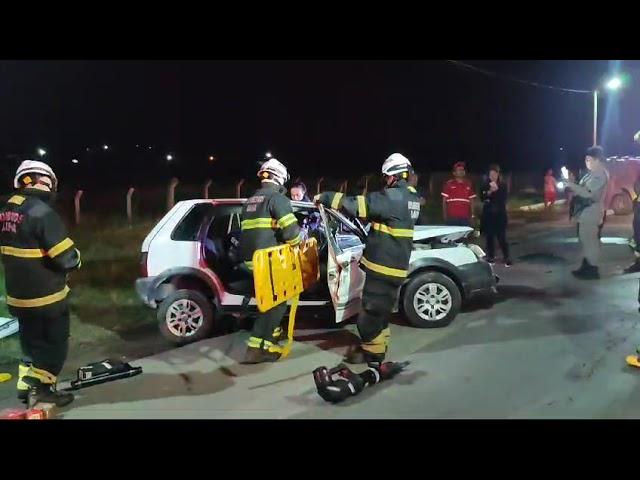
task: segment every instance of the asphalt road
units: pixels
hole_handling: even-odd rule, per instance
[[[134,362],[144,367],[144,375],[84,390],[63,415],[63,419],[108,418],[636,418],[640,412],[640,371],[626,366],[624,359],[640,342],[640,315],[638,311],[638,275],[621,275],[621,270],[632,261],[631,250],[620,241],[630,235],[630,216],[611,219],[604,230],[601,281],[578,281],[569,272],[577,267],[579,254],[574,227],[564,220],[521,227],[513,238],[514,267],[495,266],[500,277],[499,294],[494,303],[474,302],[447,328],[422,330],[409,327],[398,317],[392,326],[391,360],[411,360],[411,366],[396,378],[369,389],[339,405],[326,404],[315,392],[311,371],[321,365],[336,366],[352,338],[353,325],[340,329],[322,328],[327,318],[300,318],[291,356],[275,364],[250,366],[237,364],[244,352],[247,331],[210,339]],[[11,401],[3,401],[0,408],[10,406]]]

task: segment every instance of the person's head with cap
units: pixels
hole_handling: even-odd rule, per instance
[[[585,158],[585,162],[587,169],[591,171],[598,170],[603,168],[603,162],[605,158],[604,151],[601,146],[593,146],[587,149]]]
[[[458,181],[462,181],[466,174],[465,162],[459,161],[453,165],[453,174],[454,178]]]

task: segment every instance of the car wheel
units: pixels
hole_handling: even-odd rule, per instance
[[[631,213],[633,209],[633,205],[632,201],[630,197],[627,193],[618,193],[612,198],[611,203],[611,208],[614,212],[615,215],[626,215]]]
[[[208,337],[213,330],[215,320],[213,307],[209,299],[199,291],[182,289],[174,292],[161,302],[157,312],[157,317],[161,334],[168,340],[177,345],[183,345],[201,340]]]
[[[449,277],[439,272],[429,271],[418,275],[411,280],[404,290],[402,302],[404,312],[408,321],[412,326],[420,328],[437,328],[449,325],[460,311],[462,300],[461,292],[455,282]]]

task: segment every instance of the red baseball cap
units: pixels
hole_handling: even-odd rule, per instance
[[[453,169],[461,168],[466,169],[465,162],[459,161],[460,162],[456,162],[453,166]]]

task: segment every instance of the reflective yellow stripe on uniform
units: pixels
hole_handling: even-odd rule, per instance
[[[390,342],[390,340],[391,332],[389,327],[386,327],[386,328],[381,331],[383,332],[381,332],[384,338],[386,348],[388,349]]]
[[[37,378],[41,383],[46,384],[55,384],[57,381],[57,377],[51,373],[45,370],[37,368],[32,366],[27,376]]]
[[[287,240],[286,243],[292,246],[295,246],[301,243],[301,239],[300,235],[299,235],[294,238],[295,239]]]
[[[66,238],[60,242],[52,247],[47,253],[47,254],[51,259],[57,256],[73,246],[74,242],[69,238]]]
[[[258,218],[254,219],[244,220],[241,223],[241,230],[255,229],[259,228],[266,229],[273,229],[277,228],[277,223],[274,219],[270,218]]]
[[[363,265],[372,271],[385,275],[390,276],[404,278],[407,276],[407,271],[388,267],[381,265],[375,263],[370,261],[363,257],[362,256],[361,262]]]
[[[295,223],[297,223],[297,219],[293,213],[290,213],[286,215],[277,220],[277,223],[280,228],[283,229]]]
[[[249,347],[257,348],[261,348],[270,352],[282,353],[282,347],[270,341],[266,340],[256,337],[250,337],[247,343]]]
[[[357,195],[358,211],[358,216],[362,218],[366,218],[367,214],[366,204],[366,200],[364,196],[360,195],[358,197]]]
[[[18,205],[22,205],[24,202],[26,198],[22,196],[18,195],[13,195],[8,201],[8,203]]]
[[[414,187],[410,186],[409,185],[408,189],[410,192],[416,194],[417,192],[417,191]]]
[[[336,209],[338,209],[340,204],[340,202],[343,196],[343,193],[337,192],[335,194],[331,203],[331,208]]]
[[[378,354],[382,354],[386,353],[387,348],[384,334],[380,333],[379,335],[372,340],[368,342],[363,341],[361,344],[362,349],[369,353]]]
[[[18,391],[25,391],[30,389],[29,385],[23,381],[24,377],[29,375],[32,365],[28,364],[21,361],[19,364],[18,375],[18,379],[16,387]]]
[[[46,306],[57,302],[62,300],[67,297],[68,293],[70,290],[68,286],[66,286],[62,291],[43,297],[31,299],[17,299],[7,295],[6,299],[6,303],[11,306],[16,307],[28,308]]]
[[[379,231],[390,235],[396,237],[413,238],[414,233],[412,229],[395,229],[383,224],[372,222],[372,228]]]
[[[2,246],[0,249],[0,253],[4,255],[17,257],[24,258],[41,258],[46,256],[45,251],[40,249],[27,249],[19,248],[8,246]]]

